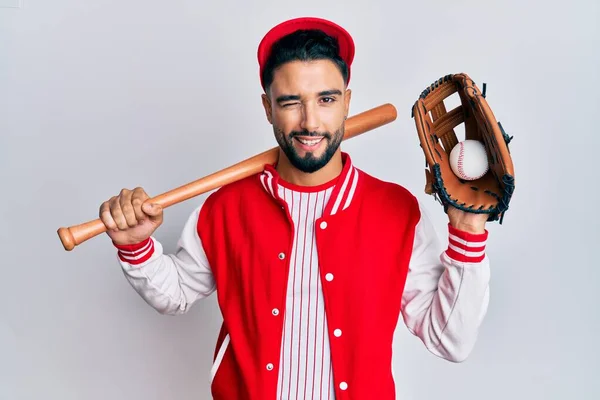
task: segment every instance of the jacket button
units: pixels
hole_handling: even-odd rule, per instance
[[[348,388],[348,384],[345,382],[341,382],[339,386],[341,390],[346,390]]]
[[[339,329],[335,329],[334,332],[334,336],[339,337],[342,335],[342,331]]]
[[[332,273],[327,273],[325,277],[326,280],[330,282],[331,281],[332,281],[334,277]]]
[[[278,254],[279,259],[283,260],[285,257],[285,253],[281,252],[280,254],[279,252],[279,256]]]
[[[320,224],[320,228],[322,229],[326,229],[327,225],[328,225],[326,221],[322,221]]]
[[[266,366],[266,369],[270,371],[273,370],[274,367],[272,363],[268,363]]]
[[[272,311],[272,313],[274,316],[278,316],[279,314],[279,310],[276,308],[275,307]]]

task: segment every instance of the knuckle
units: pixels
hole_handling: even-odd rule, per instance
[[[100,217],[101,220],[105,226],[110,227],[111,227],[112,219],[110,216],[110,213],[106,212],[101,212]]]
[[[138,188],[134,193],[134,197],[139,198],[143,200],[144,200],[150,197],[148,195],[142,188]]]
[[[119,208],[114,208],[110,210],[111,215],[114,220],[118,222],[121,218],[122,218],[123,214],[122,210]]]
[[[123,200],[122,200],[120,205],[123,212],[130,212],[132,209],[132,205],[130,200],[125,199]]]
[[[120,209],[120,202],[118,198],[114,198],[116,199],[111,200],[109,204],[109,208],[112,210],[116,210]]]

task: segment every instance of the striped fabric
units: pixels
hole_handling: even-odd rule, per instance
[[[449,257],[456,261],[462,262],[477,263],[481,262],[485,256],[485,251],[488,235],[487,229],[483,234],[472,234],[455,229],[452,225],[448,224],[449,235],[448,246],[446,252]]]
[[[279,179],[274,167],[268,164],[259,177],[264,188],[272,197],[285,201],[295,226],[294,243],[290,265],[282,341],[277,396],[278,400],[299,399],[317,399],[330,400],[335,398],[332,364],[330,356],[328,329],[324,307],[322,284],[320,279],[315,232],[315,221],[323,216],[333,215],[349,207],[353,199],[359,180],[359,173],[347,157],[343,155],[344,166],[340,176],[327,183],[314,187],[297,186]],[[332,274],[326,274],[326,280],[334,279]],[[332,333],[339,336],[339,328]]]
[[[298,188],[284,187],[285,183],[280,182],[278,195],[286,202],[295,226],[295,236],[289,273],[286,307],[284,318],[284,330],[282,340],[278,390],[278,399],[334,399],[333,377],[329,346],[328,328],[324,310],[324,302],[320,279],[314,228],[316,219],[322,216],[326,205],[333,191],[333,186],[321,187],[313,192]]]
[[[145,262],[153,255],[154,251],[154,243],[152,239],[148,238],[140,243],[129,245],[118,245],[113,242],[113,244],[118,250],[118,255],[121,261],[126,262],[132,265],[138,265]]]

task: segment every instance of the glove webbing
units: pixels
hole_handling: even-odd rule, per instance
[[[462,112],[462,106],[457,107],[448,113],[443,102],[439,102],[431,111],[433,118],[433,131],[442,143],[445,152],[449,155],[452,149],[458,144],[458,140],[453,128],[463,122],[464,118]]]

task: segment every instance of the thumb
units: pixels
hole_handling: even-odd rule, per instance
[[[162,208],[160,205],[152,203],[144,203],[142,206],[142,210],[148,215],[151,217],[158,217],[160,216],[162,212]]]

